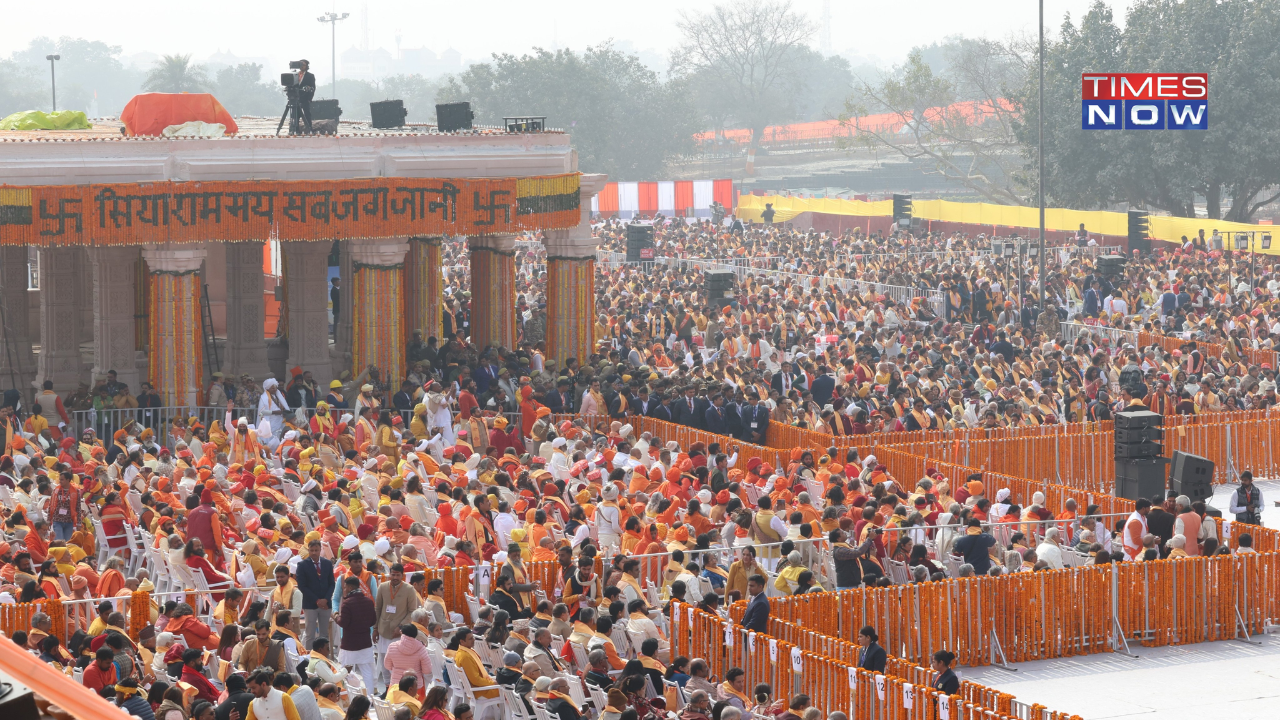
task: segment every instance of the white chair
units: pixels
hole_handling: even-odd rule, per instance
[[[512,689],[503,687],[500,693],[508,713],[515,720],[532,720],[522,699]]]
[[[888,576],[894,584],[905,585],[910,583],[910,577],[905,562],[888,559],[886,562]]]
[[[546,709],[545,705],[541,703],[536,702],[532,703],[535,710],[535,715],[538,720],[553,720],[552,716],[550,714]],[[558,720],[558,718],[554,719],[554,720]]]
[[[141,495],[136,489],[130,489],[126,496],[128,502],[136,515],[140,516],[144,513],[144,508],[141,501]]]
[[[586,682],[588,692],[589,692],[592,703],[597,713],[601,713],[608,704],[608,697],[605,691],[595,685]]]
[[[282,492],[291,505],[300,495],[300,489],[298,485],[290,480],[284,478],[281,483],[282,488]]]
[[[485,698],[477,697],[465,674],[455,664],[451,663],[447,666],[451,682],[457,678],[454,688],[455,695],[461,690],[462,697],[467,699],[473,710],[475,720],[483,720],[486,710],[490,708],[497,708],[499,712],[504,703],[501,693],[492,698]],[[481,690],[500,689],[497,685],[482,687]]]
[[[610,637],[620,658],[633,659],[636,657],[636,650],[632,647],[625,623],[621,623],[613,626]]]
[[[465,598],[471,617],[472,624],[478,620],[481,607],[479,600],[473,595],[469,593],[465,593]]]
[[[569,674],[563,674],[562,676],[567,682],[569,687],[570,693],[575,705],[580,708],[588,703],[582,686],[583,682],[578,676]]]
[[[659,593],[654,583],[650,580],[646,580],[645,587],[646,602],[651,607],[659,607],[662,605]]]
[[[370,697],[372,706],[375,712],[375,716],[376,720],[394,720],[394,709],[389,703],[382,699],[376,697]]]
[[[628,640],[636,655],[638,657],[643,644],[646,639],[646,635],[642,632],[633,631],[628,628],[627,629],[624,623],[623,627],[625,628]]]
[[[588,653],[585,647],[579,643],[574,642],[570,644],[574,659],[575,666],[580,670],[584,672],[589,666]]]
[[[684,689],[679,684],[672,681],[664,681],[666,691],[673,691],[676,698],[676,706],[675,711],[678,716],[687,704],[687,700]]]

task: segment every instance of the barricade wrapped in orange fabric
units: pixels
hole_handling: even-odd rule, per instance
[[[192,121],[224,124],[227,134],[236,134],[238,126],[229,113],[213,95],[205,93],[142,93],[131,98],[119,116],[125,125],[125,133],[131,136],[160,135],[166,127]]]

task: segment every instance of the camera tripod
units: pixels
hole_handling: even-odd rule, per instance
[[[312,133],[310,113],[302,108],[301,102],[298,97],[297,90],[293,88],[287,88],[288,101],[277,127],[276,134],[278,136],[285,123],[286,117],[289,122],[289,135],[297,135],[302,133],[304,124],[306,133]]]

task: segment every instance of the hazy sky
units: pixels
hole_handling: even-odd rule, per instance
[[[438,52],[452,46],[468,60],[484,59],[494,52],[522,53],[536,46],[582,48],[611,38],[664,55],[680,40],[676,24],[681,11],[709,9],[715,0],[647,0],[638,3],[615,0],[485,0],[478,2],[427,0],[219,0],[201,12],[201,4],[168,0],[133,0],[124,4],[90,0],[32,2],[6,1],[0,26],[0,56],[6,57],[35,37],[71,35],[121,45],[126,56],[139,52],[192,53],[197,60],[221,50],[243,57],[267,57],[282,62],[285,58],[309,57],[321,77],[329,73],[330,33],[316,18],[325,11],[350,12],[351,18],[338,24],[337,51],[359,44],[365,12],[372,46],[394,51],[398,32],[402,48],[426,47]],[[1037,7],[1033,0],[896,0],[892,2],[830,0],[832,51],[878,59],[882,63],[901,62],[910,46],[933,42],[955,34],[998,37],[1035,31]],[[1065,11],[1078,18],[1092,0],[1045,0],[1046,26],[1056,29]],[[793,0],[793,6],[817,21],[821,16],[824,0]],[[1106,0],[1121,21],[1130,0]]]

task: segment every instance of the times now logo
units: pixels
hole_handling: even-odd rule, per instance
[[[1207,73],[1082,73],[1082,130],[1208,130]]]

